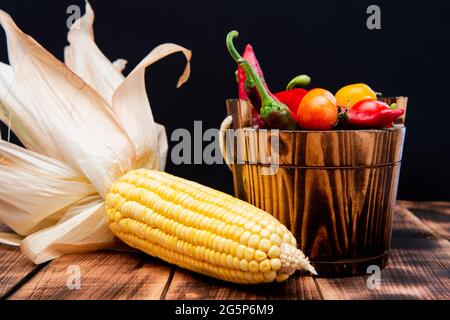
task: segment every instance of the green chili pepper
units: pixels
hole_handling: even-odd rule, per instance
[[[253,79],[261,98],[261,103],[260,116],[267,128],[293,130],[297,128],[297,123],[295,117],[288,107],[277,99],[264,85],[261,79],[248,61],[242,58],[233,45],[233,39],[239,36],[237,31],[232,31],[227,35],[226,44],[229,52],[232,57],[246,73],[247,77]]]

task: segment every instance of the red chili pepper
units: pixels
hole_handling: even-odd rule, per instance
[[[264,128],[264,124],[259,115],[261,104],[261,97],[253,79],[247,77],[246,73],[242,67],[238,65],[237,75],[239,87],[239,99],[249,99],[254,108],[253,113],[253,124],[260,128]],[[278,99],[289,107],[295,117],[299,105],[304,95],[306,95],[307,91],[299,88],[293,89],[288,90],[274,94],[268,92],[271,96]],[[248,61],[255,70],[258,76],[260,77],[265,88],[269,89],[265,80],[264,75],[254,51],[253,47],[249,44],[247,44],[243,53],[242,58]],[[301,78],[301,85],[305,85],[311,81],[308,76],[302,75]],[[297,77],[290,82],[291,87],[294,87],[298,83]]]
[[[282,102],[287,105],[292,112],[292,113],[296,115],[297,113],[298,108],[303,98],[308,92],[307,90],[300,88],[296,88],[294,89],[288,90],[280,92],[274,94],[276,98],[277,98]]]
[[[355,128],[368,128],[377,129],[391,126],[394,121],[404,113],[404,109],[393,109],[383,102],[371,99],[366,99],[355,104],[352,108],[347,110],[343,117],[348,125]]]
[[[242,97],[248,98],[252,104],[258,112],[261,106],[261,99],[254,82],[253,79],[247,77],[247,75],[243,68],[239,64],[238,66],[239,92]],[[266,86],[263,73],[255,54],[253,47],[249,44],[247,44],[243,53],[242,58],[248,61],[255,70],[258,75],[262,80],[265,86]]]
[[[238,70],[237,70],[235,74],[238,85],[238,95],[239,99],[245,100],[248,99],[247,92],[246,94],[245,87],[245,81],[246,79],[240,74]]]
[[[259,113],[262,105],[261,96],[254,81],[252,77],[248,77],[244,69],[238,63],[238,73],[239,89],[240,95],[242,90],[246,93],[242,93],[243,98],[245,95],[249,99],[253,106],[257,111]],[[248,43],[242,56],[243,59],[248,61],[255,71],[261,80],[263,85],[268,91],[269,95],[276,99],[275,95],[270,92],[264,77],[264,75],[254,51],[253,47]]]
[[[249,99],[252,104],[253,108],[252,113],[253,125],[258,128],[264,128],[264,124],[259,115],[259,110],[261,106],[261,99],[252,79],[247,79],[247,76],[245,72],[242,67],[238,65],[237,75],[239,94],[239,99]],[[263,74],[258,61],[254,52],[253,47],[249,44],[247,44],[243,56],[255,69],[259,75],[263,78]]]
[[[271,94],[266,85],[251,64],[247,60],[242,58],[233,45],[233,39],[238,36],[238,31],[232,31],[227,36],[226,44],[230,54],[233,58],[240,66],[247,76],[247,79],[252,79],[257,90],[261,100],[260,115],[264,123],[268,128],[292,130],[296,129],[298,125],[297,124],[296,117],[285,104],[281,102],[272,94]],[[249,91],[247,90],[250,99]]]
[[[252,119],[253,127],[256,129],[264,129],[265,127],[265,125],[261,118],[259,114],[254,107],[253,109],[252,107]]]

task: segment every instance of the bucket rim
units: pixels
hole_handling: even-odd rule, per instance
[[[275,129],[257,129],[250,127],[245,127],[239,128],[245,131],[263,132],[267,132],[272,130],[276,130],[281,133],[304,133],[302,134],[317,133],[323,134],[332,133],[348,133],[353,132],[358,133],[365,132],[370,133],[385,132],[389,132],[402,131],[406,130],[406,127],[402,125],[395,125],[391,128],[371,129],[346,129],[324,130],[297,130]]]

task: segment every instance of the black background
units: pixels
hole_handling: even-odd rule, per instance
[[[147,85],[155,119],[166,126],[169,136],[175,128],[185,128],[193,132],[193,120],[202,120],[204,129],[218,127],[225,115],[225,99],[237,96],[234,78],[235,66],[224,47],[225,34],[232,29],[240,30],[240,37],[236,42],[240,51],[248,41],[253,44],[272,91],[281,91],[290,78],[301,73],[306,73],[313,77],[313,86],[326,88],[334,92],[345,84],[364,82],[387,95],[406,95],[410,98],[407,117],[407,132],[398,198],[416,200],[450,200],[450,148],[449,137],[450,101],[449,78],[450,74],[449,25],[450,3],[446,1],[293,1],[161,1],[120,1],[92,0],[91,4],[96,14],[95,29],[96,43],[109,59],[126,58],[129,62],[126,74],[155,46],[164,42],[174,42],[193,50],[191,78],[185,86],[176,90],[175,85],[184,65],[184,58],[181,54],[170,57],[154,65],[147,73]],[[57,57],[62,59],[66,38],[67,5],[80,4],[84,13],[84,1],[67,0],[49,1],[0,0],[0,8],[10,13],[21,29],[33,37]],[[179,175],[231,193],[231,175],[225,165],[174,165],[169,162],[166,170]],[[368,30],[366,26],[366,9],[372,3],[381,7],[382,30]],[[4,34],[0,33],[1,42],[0,59],[6,63],[7,57]],[[3,137],[6,129],[2,126]]]

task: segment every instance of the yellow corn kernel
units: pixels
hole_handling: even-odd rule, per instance
[[[233,256],[231,255],[227,255],[226,258],[226,266],[229,268],[233,268]]]
[[[247,260],[243,259],[240,262],[240,269],[243,271],[248,271],[248,264]]]
[[[277,258],[273,258],[275,259],[270,259],[271,269],[275,271],[278,271],[281,267],[281,260]]]
[[[260,283],[264,282],[265,278],[264,280],[264,276],[263,274],[259,272],[256,272],[252,274],[253,278],[253,279],[255,282],[256,283]]]
[[[227,260],[227,255],[224,253],[223,252],[220,256],[220,265],[223,266],[227,266],[227,263],[226,258]]]
[[[297,242],[295,238],[296,237],[291,236],[291,242],[290,240],[291,246],[292,244],[295,248],[297,246]]]
[[[276,282],[281,282],[286,281],[289,277],[289,275],[288,274],[284,274],[280,273],[282,274],[278,274],[275,279]]]
[[[245,253],[244,258],[248,261],[252,261],[254,259],[255,255],[255,250],[251,248],[246,247],[248,248],[245,249]]]
[[[278,258],[280,254],[280,249],[279,247],[274,245],[275,246],[271,246],[268,252],[268,256],[271,258]]]
[[[257,262],[253,260],[254,261],[249,262],[248,267],[249,271],[252,272],[258,272],[259,270],[259,266],[258,262]]]
[[[269,260],[265,259],[267,260],[262,261],[259,265],[259,270],[264,273],[272,271],[271,270],[271,265],[269,261]]]
[[[271,224],[269,224],[264,227],[271,233],[277,232],[276,231],[276,227]]]
[[[262,229],[260,232],[260,237],[264,239],[265,237],[265,239],[270,238],[271,234],[269,230],[265,229]]]
[[[228,254],[230,253],[231,243],[232,245],[232,240],[228,239],[226,239],[225,238],[223,247],[222,251]]]
[[[269,251],[270,247],[271,249],[272,244],[270,240],[266,239],[262,239],[259,243],[259,248],[260,250],[265,252]]]
[[[259,244],[260,244],[261,239],[260,238],[257,234],[253,234],[249,239],[248,244],[248,246],[252,248],[257,249]]]
[[[252,233],[254,234],[258,234],[262,231],[262,227],[258,225],[255,225],[251,230]]]
[[[242,235],[245,231],[243,228],[239,227],[235,230],[233,237],[234,240],[239,242]]]
[[[248,231],[245,231],[240,238],[240,243],[243,244],[247,245],[249,240],[252,235],[252,233]]]
[[[247,280],[247,283],[252,283],[253,281],[253,273],[249,272],[245,272],[244,275],[245,280]]]
[[[274,271],[268,271],[270,272],[265,272],[264,275],[265,280],[267,280],[269,282],[273,282],[277,276],[277,273]]]
[[[245,257],[245,253],[246,247],[244,245],[240,244],[240,246],[239,244],[236,250],[236,254],[237,258],[241,259]]]
[[[251,230],[255,225],[256,224],[252,221],[248,221],[244,226],[245,229],[247,230]]]
[[[280,236],[278,234],[274,233],[272,235],[271,233],[269,240],[270,238],[270,240],[273,245],[280,246],[282,242],[282,240]]]
[[[239,245],[240,244],[236,242],[232,242],[230,246],[230,254],[234,256],[235,255],[236,255],[237,248]]]
[[[255,260],[258,262],[265,260],[267,258],[267,254],[264,252],[260,250],[256,250],[255,253]]]
[[[240,267],[240,259],[236,258],[238,257],[233,257],[233,268],[235,269],[239,269]]]

